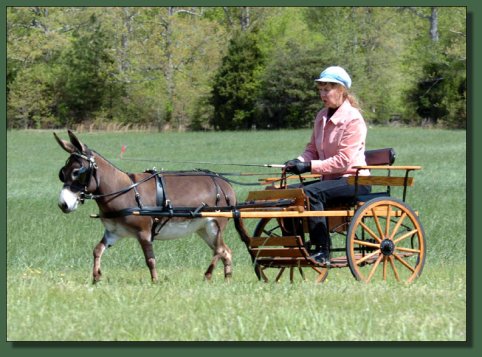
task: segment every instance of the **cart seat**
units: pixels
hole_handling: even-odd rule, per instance
[[[356,203],[359,204],[363,203],[375,198],[382,197],[390,197],[390,193],[387,191],[385,192],[377,192],[361,195],[356,196]]]

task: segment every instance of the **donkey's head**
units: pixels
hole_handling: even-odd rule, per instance
[[[64,213],[69,213],[75,210],[78,206],[79,202],[83,203],[85,194],[95,191],[98,185],[98,179],[96,173],[97,165],[92,151],[76,137],[72,131],[68,130],[70,142],[60,139],[54,132],[54,137],[61,147],[70,154],[65,164],[59,171],[59,178],[64,184],[60,193],[58,205]]]

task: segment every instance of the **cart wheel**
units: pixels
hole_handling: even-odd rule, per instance
[[[254,265],[255,272],[260,280],[262,279],[266,282],[270,280],[278,281],[284,272],[289,272],[290,280],[293,281],[295,272],[299,272],[303,280],[312,280],[318,283],[324,282],[328,275],[328,268],[314,267],[291,267],[276,269],[270,269],[267,267],[262,267],[255,262]],[[294,233],[288,231],[293,225],[286,221],[283,224],[283,220],[278,218],[264,218],[259,221],[254,232],[253,237],[281,237],[284,235],[294,235]],[[274,274],[269,275],[268,270],[280,270]]]
[[[426,248],[424,231],[416,213],[405,203],[398,199],[386,197],[380,197],[369,201],[358,209],[352,219],[349,226],[346,245],[348,261],[351,272],[357,280],[368,282],[373,279],[380,279],[386,280],[393,275],[397,281],[411,282],[421,274],[424,265]]]

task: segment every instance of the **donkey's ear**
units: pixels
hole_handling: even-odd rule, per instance
[[[78,151],[82,153],[87,151],[87,146],[84,144],[80,142],[80,141],[70,129],[68,130],[68,134],[70,138],[72,144],[76,147]]]
[[[60,139],[55,132],[53,134],[56,140],[61,147],[66,151],[71,154],[77,151],[77,150],[70,142]]]

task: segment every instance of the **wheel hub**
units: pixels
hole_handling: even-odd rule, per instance
[[[392,255],[395,249],[395,245],[392,240],[388,239],[384,239],[381,243],[380,246],[381,252],[386,256]]]

